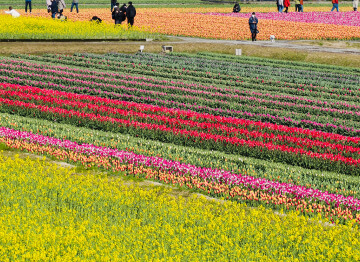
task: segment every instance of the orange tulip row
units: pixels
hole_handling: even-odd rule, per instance
[[[119,159],[95,154],[90,155],[49,145],[42,145],[24,140],[13,139],[13,138],[0,137],[0,142],[11,148],[33,153],[48,155],[62,161],[68,161],[75,164],[80,164],[87,168],[96,167],[115,172],[122,171],[124,176],[131,175],[138,178],[143,177],[147,179],[158,180],[164,183],[175,185],[184,186],[190,189],[199,189],[199,191],[213,195],[226,197],[226,199],[231,199],[249,203],[254,202],[265,203],[270,206],[280,206],[286,209],[294,209],[311,216],[318,213],[324,215],[324,217],[332,222],[339,221],[355,220],[360,224],[360,213],[353,214],[352,210],[346,207],[335,207],[332,203],[326,204],[308,202],[304,199],[300,199],[270,192],[263,192],[256,190],[251,190],[237,186],[232,186],[225,184],[220,184],[214,181],[210,182],[206,181],[197,177],[185,176],[141,165],[126,163],[122,163]]]

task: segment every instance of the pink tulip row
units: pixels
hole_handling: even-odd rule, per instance
[[[272,191],[278,194],[297,196],[300,199],[309,199],[311,202],[316,201],[322,201],[328,204],[334,203],[336,207],[343,205],[357,211],[360,211],[360,200],[350,196],[346,197],[342,195],[329,193],[314,189],[287,183],[282,183],[269,180],[262,178],[257,178],[233,173],[223,170],[200,167],[175,161],[168,160],[157,157],[150,157],[142,155],[138,155],[131,152],[117,150],[105,147],[100,147],[89,144],[79,144],[73,141],[63,140],[31,133],[11,129],[4,127],[0,127],[0,136],[15,139],[25,140],[43,145],[48,145],[55,146],[76,152],[92,155],[94,154],[109,157],[113,157],[119,159],[124,163],[129,163],[137,165],[143,165],[181,174],[184,175],[188,174],[192,176],[197,176],[207,181],[214,181],[222,183],[235,185],[255,189],[260,189],[267,192]]]
[[[260,21],[262,20],[276,20],[296,22],[311,23],[332,24],[336,25],[355,26],[360,26],[360,12],[292,12],[286,13],[270,12],[267,13],[257,13],[256,15]],[[205,13],[205,15],[221,16],[225,16],[245,18],[249,18],[251,15],[251,13],[213,13]]]

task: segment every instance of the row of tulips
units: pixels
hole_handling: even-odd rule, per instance
[[[79,111],[119,117],[123,119],[129,119],[150,123],[154,121],[161,124],[165,124],[176,127],[181,127],[190,130],[196,130],[200,131],[204,129],[213,134],[217,133],[240,137],[265,140],[272,140],[276,143],[299,143],[303,146],[308,144],[317,147],[331,149],[346,153],[349,152],[358,152],[360,138],[343,136],[319,131],[295,128],[234,118],[228,118],[175,109],[170,109],[162,107],[90,96],[37,88],[26,86],[22,86],[2,83],[0,86],[0,97],[16,100],[30,101],[37,104],[50,106],[55,105],[62,108],[69,109],[75,108]],[[350,146],[351,143],[356,147]]]
[[[255,65],[245,66],[239,63],[231,63],[223,64],[219,61],[213,61],[209,59],[204,59],[199,61],[193,60],[199,66],[195,67],[190,64],[179,68],[167,65],[170,63],[177,63],[178,57],[172,55],[168,61],[163,61],[158,65],[152,65],[152,60],[149,60],[147,55],[117,56],[113,57],[97,55],[92,55],[80,54],[75,56],[49,54],[37,58],[36,56],[14,56],[19,57],[47,62],[59,63],[88,68],[93,68],[109,70],[116,72],[129,73],[152,77],[161,77],[173,79],[187,80],[198,83],[203,83],[212,85],[239,86],[244,85],[244,80],[249,80],[248,82],[261,84],[266,80],[270,80],[271,85],[278,85],[281,87],[286,87],[291,86],[300,89],[300,87],[307,89],[315,95],[319,92],[333,93],[333,98],[342,95],[351,99],[355,93],[358,94],[359,77],[358,73],[353,74],[336,74],[324,72],[314,72],[310,69],[304,70],[289,69],[280,67],[280,68],[275,65],[263,68]],[[208,68],[203,68],[203,63],[209,62]],[[139,60],[135,64],[134,60]],[[256,87],[252,85],[250,88]],[[304,75],[308,76],[305,79]]]
[[[349,67],[326,64],[318,64],[312,63],[293,60],[281,60],[265,58],[248,56],[234,56],[229,54],[225,54],[206,52],[199,52],[195,54],[183,53],[173,53],[168,55],[171,55],[185,57],[190,59],[195,58],[209,59],[215,61],[226,62],[239,63],[253,65],[262,65],[262,67],[269,67],[284,68],[298,70],[312,70],[311,74],[315,73],[320,72],[327,74],[334,75],[340,74],[338,80],[345,81],[344,72],[346,76],[357,75],[360,73],[360,69],[355,67]]]
[[[173,118],[184,120],[193,120],[202,123],[206,123],[221,124],[227,127],[244,128],[250,131],[258,131],[279,135],[290,134],[294,137],[310,138],[315,140],[331,142],[337,144],[359,146],[360,138],[354,137],[348,137],[331,133],[327,133],[319,131],[297,128],[292,128],[285,126],[267,123],[257,122],[249,120],[236,118],[225,117],[188,111],[177,109],[124,101],[81,94],[72,93],[48,89],[43,89],[30,86],[23,86],[4,83],[0,83],[0,89],[2,92],[2,96],[10,99],[14,96],[23,96],[22,99],[36,101],[41,100],[43,103],[50,102],[50,105],[54,103],[59,106],[65,104],[65,100],[69,102],[80,102],[109,107],[104,110],[99,110],[114,114],[113,108],[133,111],[132,115],[136,115],[136,113],[149,113],[153,115],[167,116]],[[81,104],[78,108],[80,109],[85,107],[85,104]],[[62,101],[51,100],[51,98],[57,99]],[[75,107],[77,103],[73,103],[72,106]],[[236,129],[231,132],[235,133]]]
[[[343,174],[314,170],[305,169],[300,167],[278,163],[272,163],[267,161],[236,155],[226,154],[222,152],[182,146],[151,140],[141,139],[118,133],[107,132],[57,123],[41,119],[24,117],[0,113],[0,126],[9,128],[21,131],[25,131],[50,137],[69,140],[79,143],[83,143],[92,144],[96,146],[109,147],[123,151],[133,152],[137,154],[145,155],[150,157],[154,156],[189,164],[200,167],[206,167],[216,169],[221,169],[235,173],[240,173],[259,178],[265,178],[283,183],[288,183],[346,196],[352,196],[356,198],[360,198],[360,184],[357,177],[347,176]]]
[[[285,14],[274,12],[270,12],[268,13],[258,13],[257,16],[260,19],[278,20],[283,21],[288,21],[310,23],[316,23],[333,24],[340,25],[353,26],[360,27],[360,16],[358,12],[306,12],[290,12]],[[223,16],[238,17],[247,18],[251,16],[251,13],[203,13],[203,15]]]
[[[349,88],[353,91],[358,90],[359,76],[359,71],[352,71],[353,68],[334,67],[326,68],[320,68],[316,71],[317,64],[308,64],[308,66],[300,70],[303,65],[285,63],[281,64],[284,61],[270,61],[268,65],[259,67],[259,63],[264,65],[269,60],[251,61],[249,62],[247,58],[226,61],[230,57],[220,57],[215,60],[211,59],[214,55],[202,58],[202,54],[197,54],[195,59],[184,54],[180,54],[165,56],[157,56],[145,54],[135,55],[114,54],[105,56],[84,54],[79,54],[75,56],[61,55],[46,55],[42,56],[26,55],[14,55],[13,57],[17,59],[24,59],[36,62],[42,61],[73,65],[81,65],[88,68],[90,63],[93,68],[111,69],[110,75],[115,76],[119,70],[123,72],[127,70],[134,73],[139,67],[144,71],[142,75],[146,75],[163,74],[162,70],[167,67],[175,68],[180,73],[182,73],[181,77],[185,79],[190,76],[188,73],[202,72],[204,77],[209,78],[213,78],[212,81],[219,81],[219,79],[215,79],[211,76],[221,77],[222,82],[231,85],[240,83],[232,81],[229,77],[237,76],[232,80],[237,80],[239,77],[243,81],[247,79],[254,83],[260,83],[269,80],[273,82],[264,82],[276,85],[278,80],[283,86],[295,84],[294,87],[303,87],[310,90],[315,88],[321,88],[321,91],[333,91],[340,95]],[[112,70],[115,62],[119,65],[119,62],[125,60],[117,70]],[[200,81],[195,83],[191,83],[190,86],[196,85],[202,83],[201,78]],[[160,63],[153,65],[154,60],[160,60]],[[172,79],[179,78],[174,73]],[[167,80],[161,79],[160,82],[167,83]],[[84,72],[91,71],[82,69],[80,72]],[[47,68],[55,68],[52,66],[46,65]],[[96,71],[97,75],[105,74]],[[67,69],[63,66],[56,68]],[[171,79],[170,83],[175,83]],[[184,61],[183,65],[180,60]],[[312,95],[316,95],[315,91]],[[349,94],[349,92],[343,94]]]
[[[274,145],[283,145],[317,152],[338,154],[345,156],[351,156],[355,158],[359,158],[360,148],[345,145],[335,144],[313,140],[306,138],[301,138],[285,135],[277,135],[242,129],[235,128],[224,125],[214,123],[200,122],[189,120],[182,120],[175,118],[150,114],[140,113],[130,110],[115,109],[111,107],[103,106],[99,106],[87,103],[77,102],[54,98],[50,98],[46,96],[33,95],[19,92],[9,91],[0,91],[0,97],[9,98],[18,101],[30,101],[38,105],[55,106],[69,110],[74,109],[81,112],[88,113],[95,113],[101,116],[108,116],[112,118],[122,119],[152,124],[163,125],[172,128],[178,128],[190,131],[194,130],[199,132],[206,131],[210,134],[225,136],[230,138],[235,137],[241,139],[256,141],[260,141],[264,143],[270,143]]]
[[[172,76],[173,79],[198,79],[202,82],[211,84],[216,83],[224,83],[227,85],[232,85],[240,83],[239,78],[253,80],[257,77],[260,83],[262,78],[269,79],[269,74],[273,82],[279,81],[288,83],[301,84],[311,87],[314,86],[322,89],[325,87],[330,88],[339,94],[353,95],[352,92],[359,92],[358,86],[360,81],[358,73],[341,75],[327,72],[314,72],[310,69],[304,70],[300,70],[284,68],[273,66],[264,68],[257,65],[243,65],[239,63],[221,63],[221,61],[203,60],[194,60],[195,65],[185,64],[179,67],[178,65],[178,57],[173,56],[169,59],[164,61],[161,59],[159,63],[154,63],[152,59],[148,59],[148,55],[135,55],[131,56],[117,55],[106,56],[90,54],[79,54],[74,56],[52,55],[43,55],[44,59],[48,59],[61,60],[61,62],[80,63],[85,67],[107,67],[107,69],[114,69],[131,72],[138,72],[143,71],[143,74],[155,76]],[[177,63],[173,66],[168,66],[170,62],[174,63],[175,58]],[[207,64],[206,68],[203,64]],[[303,75],[306,74],[306,79]]]
[[[189,102],[194,104],[193,108],[198,111],[202,112],[206,112],[210,105],[210,113],[215,113],[222,114],[228,112],[226,115],[244,117],[256,120],[261,120],[264,118],[269,118],[269,121],[281,124],[293,125],[307,128],[313,126],[317,129],[328,131],[334,129],[336,133],[348,135],[355,135],[360,131],[354,128],[360,128],[359,122],[351,120],[334,119],[333,117],[329,116],[305,114],[306,113],[295,113],[284,109],[280,110],[275,108],[273,109],[261,105],[257,106],[251,105],[252,100],[247,101],[248,104],[241,104],[234,102],[229,102],[222,100],[200,98],[197,96],[191,96],[179,94],[167,93],[143,89],[144,85],[139,88],[134,88],[101,83],[84,81],[73,78],[57,77],[32,73],[33,74],[4,69],[0,69],[2,73],[9,77],[6,79],[13,78],[8,82],[19,83],[19,80],[15,77],[28,78],[33,78],[60,84],[78,85],[80,87],[88,87],[99,88],[103,90],[119,93],[124,93],[127,95],[135,95],[142,97],[145,95],[155,98],[161,97],[161,100],[174,100],[188,104]],[[342,116],[350,116],[357,117],[357,113],[353,114],[342,114]],[[217,109],[217,106],[231,108],[231,110]],[[339,124],[328,124],[332,121]],[[276,106],[278,103],[275,101],[272,103]],[[269,113],[275,114],[275,117]],[[316,120],[321,122],[316,122]]]
[[[155,179],[166,183],[193,188],[213,196],[242,201],[254,206],[263,205],[275,208],[296,209],[305,214],[321,214],[332,222],[356,219],[360,223],[360,200],[352,197],[346,197],[290,184],[275,182],[265,179],[241,175],[222,170],[203,168],[155,157],[148,157],[128,152],[86,144],[79,144],[66,140],[62,140],[6,128],[0,128],[0,141],[10,147],[35,153],[48,154],[60,160],[80,163],[87,167],[97,166],[112,171],[128,171],[133,175],[150,179]]]
[[[168,142],[190,146],[194,146],[202,148],[214,149],[251,156],[259,158],[272,159],[276,161],[295,164],[306,167],[337,171],[357,175],[359,171],[358,166],[360,160],[350,157],[340,155],[342,154],[321,153],[313,152],[302,148],[283,145],[277,145],[270,141],[259,141],[248,139],[243,139],[236,137],[231,137],[194,130],[188,130],[174,126],[169,126],[159,123],[146,123],[132,120],[131,118],[125,119],[99,115],[98,113],[88,113],[64,109],[60,107],[52,107],[0,98],[1,110],[5,112],[15,113],[26,116],[35,116],[41,118],[54,120],[75,125],[86,126],[117,132],[128,133],[137,136]]]
[[[318,86],[311,84],[297,84],[279,81],[269,80],[267,75],[263,76],[266,78],[260,78],[256,75],[253,76],[245,78],[242,75],[240,81],[238,75],[235,80],[227,81],[224,79],[220,81],[215,79],[217,85],[221,85],[225,84],[230,87],[219,88],[213,85],[209,86],[201,84],[202,78],[197,78],[195,83],[188,84],[178,81],[155,80],[154,78],[141,78],[141,83],[146,82],[154,83],[154,81],[161,84],[186,88],[192,88],[203,89],[207,91],[217,90],[217,92],[244,95],[250,95],[262,97],[260,94],[266,90],[266,95],[271,94],[282,101],[293,102],[301,101],[301,103],[320,105],[333,108],[343,109],[347,110],[351,107],[356,106],[356,104],[346,103],[342,106],[343,101],[359,102],[358,91],[358,85],[359,81],[356,82],[355,89],[341,88],[337,85],[334,87],[326,87],[333,82],[333,78],[324,86]],[[85,73],[85,80],[94,79],[103,81],[110,78],[111,82],[118,82],[117,78],[123,78],[119,82],[126,83],[132,84],[137,82],[131,82],[131,77],[112,73],[106,75],[105,79],[103,78],[105,74],[87,70],[80,70]],[[97,63],[92,63],[92,67],[101,69],[118,71],[119,68],[110,67],[106,64],[107,60]],[[39,57],[40,60],[43,59],[49,60],[49,62],[77,64],[79,58],[73,58],[74,61],[66,61],[61,57],[61,61],[50,57]],[[143,75],[149,74],[154,75],[154,70],[147,70],[148,66],[141,69]],[[41,70],[42,66],[31,64],[32,70]],[[10,64],[22,65],[24,61],[11,61]],[[68,71],[68,68],[60,67],[55,67],[61,71]],[[315,98],[322,101],[318,103],[309,101]],[[283,93],[288,95],[279,96],[279,89],[281,90],[280,94]],[[182,74],[181,77],[186,79],[186,75]],[[177,77],[173,73],[170,78]],[[316,76],[319,78],[324,79],[324,76]],[[300,100],[294,97],[301,96]],[[36,57],[29,58],[36,60]],[[308,71],[301,74],[308,74]],[[299,79],[299,76],[292,79]],[[158,69],[155,74],[159,74]],[[267,73],[272,75],[272,71]],[[79,73],[77,77],[81,76]],[[122,70],[125,68],[120,68]]]
[[[342,109],[346,111],[351,107],[355,106],[355,110],[357,109],[356,104],[352,104],[346,103],[342,106],[342,101],[346,101],[347,98],[351,99],[355,99],[354,102],[359,100],[357,88],[354,90],[349,90],[345,88],[328,88],[321,86],[318,87],[313,85],[299,85],[291,87],[290,88],[291,84],[287,83],[280,83],[280,85],[275,81],[271,82],[271,81],[260,79],[251,79],[252,82],[259,82],[255,84],[251,83],[244,83],[243,80],[239,81],[237,77],[237,80],[232,83],[240,86],[238,87],[252,90],[253,94],[255,89],[259,92],[255,92],[255,97],[257,96],[256,93],[263,91],[264,89],[270,92],[273,92],[274,96],[276,96],[279,92],[279,87],[283,93],[285,91],[290,94],[294,91],[296,92],[305,88],[309,91],[307,95],[309,98],[317,95],[321,95],[322,104],[320,108],[315,103],[315,108],[299,105],[300,108],[296,108],[296,104],[294,110],[301,112],[311,110],[317,110],[315,113],[318,113],[318,110],[324,106],[326,111],[332,111],[325,113],[333,114]],[[286,96],[274,97],[277,102],[281,100],[294,103],[294,102],[299,103],[298,101],[294,101],[289,99]],[[336,96],[336,99],[332,99],[328,100],[323,98],[326,93],[331,94]],[[274,102],[269,101],[267,106],[273,107],[278,110],[279,104],[274,105]],[[246,99],[242,99],[242,103],[250,104],[255,99],[250,96],[251,101],[246,101]],[[167,91],[163,88],[156,86],[156,90],[162,92]],[[145,66],[142,70],[142,74],[146,74]],[[338,92],[344,92],[342,96],[338,97]],[[149,87],[143,85],[141,88],[149,89]],[[303,103],[307,104],[306,100],[299,100]],[[136,82],[132,82],[128,81],[129,84],[136,84]],[[68,59],[63,57],[61,63],[65,62],[64,59]],[[199,93],[196,89],[196,96],[199,96]],[[243,93],[241,95],[249,96],[249,94]],[[92,66],[96,66],[98,64],[94,62]],[[226,95],[221,99],[228,99]],[[177,90],[172,89],[171,92],[175,92]],[[211,91],[212,87],[206,89]],[[261,83],[261,85],[256,87],[256,85]],[[338,104],[341,108],[336,108]],[[105,68],[109,69],[107,64]],[[337,110],[331,110],[335,107]],[[189,86],[185,88],[189,90]],[[213,99],[213,96],[208,97]],[[284,106],[280,107],[280,109],[285,107]],[[178,92],[182,92],[180,89]],[[269,90],[269,88],[274,90]],[[239,94],[238,92],[234,94]],[[358,87],[358,84],[355,86]],[[153,71],[149,71],[153,73]],[[156,72],[157,74],[160,72]],[[197,80],[201,81],[200,79]],[[285,105],[287,106],[290,104]]]
[[[2,63],[1,62],[0,67],[10,70],[14,70],[13,73],[36,72],[36,74],[31,76],[35,78],[39,77],[38,73],[42,73],[53,76],[71,77],[80,80],[89,80],[95,81],[98,83],[116,83],[127,86],[137,86],[141,87],[145,86],[151,90],[163,91],[179,94],[186,92],[198,96],[213,99],[216,97],[224,101],[235,102],[240,102],[244,104],[256,104],[260,106],[262,105],[279,109],[288,109],[292,111],[307,112],[314,114],[326,114],[334,117],[338,117],[346,119],[352,119],[356,120],[360,119],[360,112],[356,111],[349,111],[350,106],[356,110],[360,109],[359,105],[345,104],[340,105],[333,102],[330,103],[303,98],[281,95],[272,95],[260,93],[252,91],[241,91],[237,89],[227,89],[212,87],[213,90],[203,91],[197,89],[185,88],[181,88],[173,86],[160,85],[148,83],[110,78],[99,77],[90,75],[77,74],[63,71],[33,68],[22,66],[15,66],[10,64]],[[345,107],[348,109],[343,109],[333,108],[332,105]],[[323,106],[313,105],[314,101],[317,104],[321,104]],[[5,70],[1,72],[5,74],[10,71]],[[220,92],[214,92],[217,88]],[[210,89],[210,87],[205,87],[206,89]],[[267,99],[261,98],[266,96]]]
[[[135,70],[140,68],[150,74],[155,72],[159,74],[168,73],[172,73],[176,78],[180,73],[183,78],[200,76],[215,81],[222,81],[230,84],[240,78],[254,80],[255,78],[262,79],[264,78],[287,83],[300,84],[322,88],[326,87],[334,89],[353,91],[359,91],[358,84],[360,83],[359,72],[342,67],[337,68],[336,72],[320,69],[317,72],[313,67],[303,68],[299,68],[295,66],[289,69],[287,65],[278,66],[277,63],[267,66],[259,66],[259,62],[254,64],[243,63],[242,61],[224,61],[220,59],[215,60],[210,58],[204,59],[193,59],[183,55],[176,55],[166,56],[141,54],[137,55],[109,54],[104,56],[93,54],[74,54],[74,56],[52,55],[44,55],[47,57],[74,62],[75,61],[84,62],[95,65],[97,64],[110,66],[117,65],[121,68],[123,66],[130,70]],[[176,58],[176,63],[173,62]]]

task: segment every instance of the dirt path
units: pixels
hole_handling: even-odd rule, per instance
[[[274,42],[266,41],[257,41],[255,42],[243,40],[219,40],[199,38],[183,37],[177,37],[169,36],[170,40],[165,43],[172,44],[179,43],[179,40],[185,43],[200,43],[232,45],[247,45],[263,47],[294,49],[310,52],[326,52],[330,53],[351,54],[360,54],[360,46],[359,42],[355,41],[351,42],[335,41],[343,44],[343,45],[326,46],[317,44],[318,43],[323,43],[320,41],[316,42],[311,40],[279,40]],[[344,48],[341,46],[346,45],[342,43],[347,43],[352,48]],[[172,38],[176,41],[171,41]],[[354,44],[354,47],[351,45]]]

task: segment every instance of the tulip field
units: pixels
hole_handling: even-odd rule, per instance
[[[151,0],[137,9],[134,26],[120,25],[114,27],[109,6],[92,0],[81,1],[79,13],[64,11],[68,21],[52,20],[45,9],[38,9],[42,1],[32,0],[36,7],[30,15],[17,8],[21,15],[18,19],[0,13],[0,41],[43,40],[100,41],[98,55],[89,50],[69,55],[39,51],[40,55],[16,54],[0,57],[0,221],[0,261],[354,261],[360,260],[360,68],[203,52],[194,54],[173,52],[157,54],[142,52],[127,54],[101,50],[108,39],[114,47],[121,44],[113,40],[154,40],[154,45],[166,39],[168,35],[231,40],[250,40],[248,20],[252,11],[258,16],[259,40],[268,40],[271,34],[282,40],[360,40],[360,12],[352,12],[351,4],[340,4],[340,12],[330,12],[331,4],[304,4],[304,13],[295,13],[292,5],[288,14],[276,12],[275,4],[243,4],[241,13],[231,13],[232,8],[200,4],[196,7],[195,0],[175,1],[167,8],[150,6],[165,0]],[[94,15],[104,20],[100,24],[88,21]],[[182,7],[181,3],[194,4],[190,7]],[[14,0],[14,6],[20,5],[20,0]]]
[[[263,206],[278,211],[293,212],[310,219],[318,219],[337,224],[346,224],[349,220],[360,224],[360,105],[360,70],[356,68],[345,68],[325,65],[204,53],[194,54],[121,54],[113,53],[104,55],[88,54],[61,55],[49,54],[40,56],[20,55],[0,59],[0,142],[10,148],[43,155],[89,168],[97,168],[110,172],[128,175],[174,185],[218,198],[246,204],[253,207]]]
[[[19,10],[23,17],[17,21],[15,26],[3,26],[0,30],[0,36],[5,39],[21,39],[28,38],[41,39],[78,38],[82,39],[91,38],[101,38],[105,39],[114,38],[119,30],[119,38],[127,39],[134,35],[134,39],[143,38],[157,38],[159,34],[186,36],[218,39],[241,40],[251,39],[248,20],[252,12],[256,12],[259,19],[258,30],[259,28],[258,40],[268,40],[270,35],[275,35],[277,39],[293,40],[302,39],[340,39],[345,40],[360,39],[360,29],[359,25],[360,17],[360,12],[352,12],[351,6],[344,6],[340,7],[341,12],[330,12],[332,6],[304,6],[304,13],[295,13],[291,6],[289,14],[276,12],[276,6],[260,7],[243,5],[242,12],[237,14],[231,13],[231,8],[227,7],[169,8],[147,8],[141,7],[137,8],[137,15],[135,21],[138,33],[111,28],[114,22],[111,18],[111,14],[108,8],[81,8],[79,13],[64,11],[69,20],[69,26],[64,23],[55,23],[51,22],[50,16],[45,9],[36,9],[32,15],[26,15],[23,10]],[[89,19],[94,16],[98,16],[103,20],[105,25],[97,28],[93,27],[89,31]],[[0,15],[0,20],[2,24],[16,23],[6,15]],[[45,19],[33,20],[34,17]],[[49,21],[48,27],[44,21]],[[151,33],[156,37],[150,37]]]

